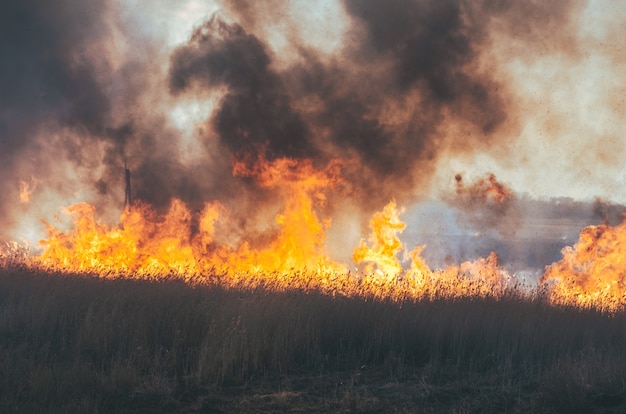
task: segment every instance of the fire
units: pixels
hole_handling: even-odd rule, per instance
[[[399,300],[445,297],[500,296],[513,286],[514,277],[500,266],[496,254],[440,269],[431,269],[421,255],[426,245],[406,249],[399,236],[406,227],[400,217],[404,211],[392,200],[380,211],[373,214],[369,223],[370,234],[353,249],[353,260],[360,270],[356,273],[349,272],[350,265],[336,262],[326,252],[325,239],[332,222],[319,214],[325,208],[327,191],[342,187],[341,162],[336,159],[321,167],[308,160],[281,158],[271,161],[260,158],[253,160],[240,160],[233,163],[233,174],[254,180],[259,186],[278,191],[283,200],[283,208],[276,214],[274,225],[262,243],[244,239],[228,243],[219,235],[236,233],[228,208],[219,201],[207,202],[201,212],[193,212],[180,200],[174,199],[165,214],[159,214],[149,205],[139,201],[125,207],[118,225],[106,225],[97,220],[95,207],[86,203],[73,204],[64,210],[73,222],[70,230],[64,231],[52,224],[45,222],[47,238],[39,242],[44,251],[37,257],[31,257],[16,244],[6,244],[0,253],[1,266],[19,263],[57,271],[97,274],[102,277],[181,278],[190,283],[212,283],[249,288],[260,287],[278,290],[292,289],[317,290],[325,293]],[[576,245],[563,249],[563,259],[547,267],[538,287],[547,286],[551,303],[586,307],[591,306],[611,310],[622,309],[626,303],[626,223],[614,227],[607,224],[585,227]],[[511,197],[507,188],[497,184],[494,176],[469,187],[458,186],[457,190],[480,194],[482,202],[503,203]],[[33,188],[24,186],[26,195]]]
[[[243,162],[235,162],[233,170],[234,175],[255,178],[258,183],[267,188],[281,187],[287,198],[284,211],[276,216],[276,222],[280,229],[278,237],[271,242],[269,246],[258,251],[249,250],[246,245],[230,260],[229,269],[237,268],[241,271],[253,269],[257,272],[272,272],[311,271],[319,273],[345,271],[345,268],[329,259],[324,250],[325,229],[331,226],[329,221],[322,222],[315,213],[314,202],[324,203],[325,197],[324,190],[337,186],[341,181],[339,177],[340,165],[336,160],[321,170],[315,169],[310,159],[299,162],[292,159],[282,158],[272,162],[262,159],[251,166]]]
[[[402,267],[397,255],[402,249],[402,243],[397,234],[405,229],[405,225],[399,218],[399,213],[397,209],[395,201],[391,201],[382,211],[374,214],[370,222],[370,226],[372,233],[369,240],[371,247],[367,246],[364,240],[361,240],[360,246],[355,249],[353,255],[354,263],[359,264],[364,263],[363,270],[366,273],[377,273],[381,275],[385,275],[392,278],[401,273]]]
[[[594,226],[589,226],[583,229],[577,242],[573,247],[567,247],[562,250],[563,258],[547,267],[546,271],[542,277],[542,282],[553,284],[550,294],[550,300],[554,303],[588,307],[593,306],[601,309],[610,310],[622,309],[626,304],[626,221],[615,227],[605,224]]]
[[[216,231],[219,225],[226,225],[227,208],[218,202],[207,203],[197,218],[181,200],[173,200],[168,212],[163,216],[157,215],[151,207],[139,202],[123,211],[120,225],[110,227],[96,221],[94,207],[85,203],[76,204],[67,208],[66,213],[72,217],[73,228],[65,233],[47,222],[47,239],[40,242],[44,250],[39,259],[42,266],[69,271],[148,275],[163,277],[173,274],[191,280],[215,273],[247,278],[259,282],[258,274],[286,274],[300,271],[321,274],[327,272],[344,272],[345,268],[329,259],[324,250],[325,229],[331,224],[319,219],[315,211],[315,203],[324,200],[324,188],[335,186],[338,181],[337,163],[332,163],[325,169],[315,170],[310,162],[298,164],[288,159],[280,159],[273,162],[262,161],[252,166],[235,162],[234,174],[255,178],[262,185],[268,187],[281,187],[286,198],[284,210],[276,215],[277,236],[265,246],[254,249],[245,240],[234,248],[216,241]],[[192,231],[194,219],[198,222],[197,231]]]
[[[456,185],[456,194],[468,202],[484,204],[492,204],[496,206],[502,206],[508,201],[512,199],[513,195],[512,191],[503,184],[499,182],[494,174],[490,173],[485,177],[480,179],[468,186],[464,185],[462,175],[458,173],[455,177]]]
[[[399,299],[417,299],[443,297],[454,298],[472,296],[499,296],[504,293],[511,279],[510,275],[498,266],[497,254],[491,253],[488,257],[438,270],[432,270],[420,255],[425,246],[417,246],[408,253],[397,235],[404,230],[405,225],[399,218],[400,213],[395,202],[391,200],[381,212],[375,213],[370,221],[371,234],[369,238],[370,247],[363,239],[352,255],[356,264],[363,264],[363,284],[370,286],[370,291],[377,292],[379,297],[389,297]],[[404,261],[397,256],[403,251]]]
[[[190,283],[218,283],[228,286],[251,287],[261,286],[272,289],[313,289],[331,294],[353,295],[400,300],[447,296],[498,295],[507,275],[498,267],[496,255],[440,270],[431,270],[419,254],[425,246],[419,246],[408,252],[398,236],[406,226],[400,219],[402,212],[393,200],[372,216],[370,223],[371,235],[354,249],[353,257],[361,272],[354,274],[348,271],[348,265],[334,261],[325,251],[325,237],[331,223],[318,215],[326,200],[326,191],[343,185],[340,162],[336,160],[317,168],[311,161],[282,158],[271,161],[262,158],[254,160],[240,160],[233,163],[233,173],[238,176],[251,178],[262,187],[276,189],[283,196],[284,206],[275,218],[275,229],[262,245],[243,239],[233,245],[220,240],[219,234],[234,232],[227,207],[217,201],[206,203],[201,212],[192,212],[181,200],[173,200],[167,213],[159,215],[149,205],[139,202],[124,208],[119,225],[109,226],[97,221],[95,206],[84,203],[75,204],[64,210],[72,219],[72,229],[64,231],[46,222],[47,238],[39,243],[44,252],[36,259],[36,266],[59,271],[92,273],[103,277],[182,278]]]
[[[120,226],[109,227],[95,220],[95,207],[85,203],[78,203],[67,208],[65,212],[72,218],[73,228],[68,232],[64,232],[46,222],[48,239],[39,241],[44,250],[39,259],[43,266],[66,271],[115,273],[145,273],[166,274],[174,271],[186,269],[191,263],[192,254],[190,246],[184,241],[188,239],[187,225],[191,214],[180,201],[174,200],[168,213],[163,217],[157,217],[148,206],[140,204],[134,210],[127,209],[122,213]]]

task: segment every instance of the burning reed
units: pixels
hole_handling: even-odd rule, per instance
[[[607,224],[583,228],[578,243],[564,249],[562,259],[548,266],[537,284],[523,283],[500,265],[496,254],[440,269],[431,269],[421,255],[424,245],[408,250],[398,236],[406,227],[399,217],[402,211],[393,200],[369,219],[370,236],[352,250],[355,267],[333,260],[326,251],[326,230],[330,224],[318,216],[315,206],[325,199],[319,188],[339,180],[331,166],[321,172],[283,159],[255,171],[238,167],[239,174],[256,174],[268,186],[280,185],[288,190],[284,209],[274,217],[278,230],[254,242],[243,239],[234,244],[223,237],[234,232],[227,208],[218,201],[206,203],[200,212],[192,212],[181,200],[174,200],[165,214],[159,214],[150,205],[139,202],[125,208],[118,226],[107,226],[97,220],[94,207],[86,203],[74,204],[65,210],[72,220],[72,227],[65,231],[47,223],[47,239],[41,240],[42,254],[34,256],[14,242],[7,244],[0,251],[0,260],[55,272],[98,274],[107,278],[179,279],[191,284],[219,285],[230,288],[315,291],[333,296],[360,297],[394,301],[468,297],[500,297],[508,292],[531,297],[545,291],[553,304],[596,308],[611,311],[622,309],[626,304],[626,287],[620,258],[624,255],[625,225],[611,226]],[[491,176],[487,191],[491,191],[495,178]]]

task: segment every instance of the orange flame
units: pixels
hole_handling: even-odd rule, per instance
[[[499,266],[496,254],[439,270],[430,269],[421,255],[425,245],[406,250],[399,237],[405,226],[400,217],[401,211],[393,200],[371,217],[370,225],[371,234],[354,249],[353,258],[361,272],[356,274],[347,273],[347,266],[334,261],[324,252],[325,231],[330,225],[317,216],[315,204],[323,200],[324,190],[341,182],[334,162],[323,170],[315,170],[310,162],[298,165],[291,160],[280,160],[261,166],[248,167],[241,165],[235,167],[238,174],[254,177],[264,186],[277,186],[286,189],[285,208],[275,217],[279,232],[263,246],[253,248],[245,239],[234,248],[219,242],[218,231],[228,231],[228,209],[219,202],[207,203],[202,211],[195,216],[181,200],[174,200],[165,215],[159,215],[146,204],[138,203],[123,212],[120,226],[106,226],[95,219],[95,207],[85,203],[74,204],[65,210],[72,217],[73,227],[67,233],[47,223],[47,239],[40,242],[45,251],[38,257],[26,259],[22,250],[13,245],[4,246],[3,265],[18,259],[42,267],[71,272],[91,272],[107,277],[135,277],[152,278],[181,277],[191,283],[220,283],[227,286],[264,287],[275,289],[314,289],[331,294],[354,295],[398,300],[443,297],[500,296],[510,288],[513,277]],[[563,259],[547,267],[539,283],[549,286],[549,298],[552,303],[613,310],[622,309],[626,304],[626,221],[618,226],[601,225],[585,227],[576,245],[563,249]]]
[[[615,310],[623,308],[626,304],[626,221],[619,225],[614,227],[605,224],[596,226],[588,226],[582,230],[578,242],[572,247],[567,247],[562,250],[563,258],[547,267],[541,281],[545,283],[551,283],[550,299],[553,303],[579,306],[584,307],[594,307],[606,310]]]
[[[286,158],[281,158],[271,162],[262,159],[251,166],[243,162],[234,162],[233,173],[238,176],[253,177],[261,185],[268,188],[279,187],[285,190],[287,197],[284,211],[276,216],[276,222],[281,230],[277,238],[272,241],[268,247],[257,251],[251,251],[246,245],[230,260],[229,267],[244,271],[252,269],[256,272],[272,272],[311,271],[317,272],[344,271],[344,267],[339,265],[328,258],[324,251],[325,229],[330,226],[330,222],[321,222],[313,208],[314,201],[325,202],[324,190],[335,187],[341,181],[339,177],[340,166],[338,161],[333,161],[322,170],[315,169],[311,160],[298,161]]]
[[[369,240],[371,247],[368,246],[362,238],[360,246],[355,249],[353,253],[353,260],[357,265],[363,263],[363,270],[365,274],[376,273],[390,277],[394,277],[401,273],[403,267],[396,255],[402,250],[403,246],[397,234],[404,230],[405,225],[399,218],[399,213],[396,207],[395,201],[392,201],[384,207],[383,211],[375,213],[370,221],[370,226],[372,233]]]
[[[425,246],[418,246],[407,253],[397,234],[404,230],[405,225],[399,218],[399,212],[394,201],[386,205],[383,211],[375,213],[370,222],[371,234],[369,238],[370,247],[362,239],[360,245],[355,249],[353,257],[356,264],[363,264],[362,284],[368,286],[368,291],[375,292],[373,296],[400,299],[414,299],[443,297],[454,298],[472,296],[501,296],[509,286],[512,277],[503,269],[499,267],[497,255],[492,252],[488,257],[439,270],[432,270],[420,255]],[[404,267],[397,255],[403,251],[406,263]]]
[[[261,244],[244,240],[224,244],[219,235],[237,233],[230,222],[228,209],[218,201],[206,203],[201,212],[193,212],[180,200],[173,200],[166,214],[157,214],[149,205],[139,202],[123,211],[119,225],[108,226],[97,220],[94,206],[86,203],[73,204],[65,209],[72,222],[71,230],[65,231],[45,222],[47,238],[39,242],[44,251],[37,257],[32,257],[24,246],[11,242],[0,245],[0,266],[23,265],[59,271],[92,273],[102,277],[181,278],[190,283],[219,283],[226,286],[253,287],[261,286],[272,289],[314,289],[325,293],[399,300],[443,297],[500,296],[512,287],[513,277],[498,265],[498,256],[493,252],[487,257],[436,270],[430,268],[421,255],[424,245],[407,250],[398,236],[406,228],[400,217],[402,211],[393,200],[372,216],[369,225],[371,234],[353,250],[353,259],[359,270],[355,275],[348,271],[349,266],[330,259],[325,250],[326,231],[331,221],[318,216],[326,202],[326,191],[345,185],[341,177],[341,161],[335,160],[320,168],[311,161],[282,158],[271,161],[260,158],[243,159],[233,162],[233,175],[252,179],[262,187],[274,189],[283,197],[284,206],[275,218],[275,226]],[[584,228],[577,243],[562,250],[563,258],[547,267],[536,288],[547,287],[549,300],[554,304],[596,308],[613,311],[626,307],[626,221],[615,227],[606,224]],[[513,194],[491,174],[470,186],[464,186],[460,175],[456,175],[457,191],[466,201],[503,206]],[[27,203],[38,182],[33,177],[30,182],[20,181],[20,202]]]
[[[65,232],[50,224],[46,224],[48,238],[40,242],[44,252],[36,259],[38,266],[62,271],[95,273],[103,277],[182,278],[191,283],[219,283],[226,286],[254,287],[261,286],[272,289],[313,289],[331,294],[354,295],[397,300],[447,296],[454,297],[473,295],[499,295],[508,275],[498,267],[496,255],[436,271],[431,270],[420,256],[422,245],[407,253],[398,235],[406,226],[400,219],[401,211],[393,200],[370,220],[371,235],[354,250],[354,261],[363,270],[356,275],[347,271],[347,266],[331,259],[325,252],[325,232],[330,226],[330,221],[320,219],[316,210],[325,202],[325,191],[342,184],[339,161],[333,161],[323,168],[315,168],[311,161],[299,161],[284,158],[271,161],[260,159],[253,162],[235,162],[233,168],[235,175],[252,178],[262,187],[277,188],[284,198],[284,207],[275,220],[278,230],[264,245],[252,247],[246,239],[233,246],[220,242],[218,233],[231,231],[227,208],[219,202],[207,203],[201,213],[192,213],[181,200],[174,200],[166,214],[160,216],[149,206],[140,202],[124,210],[119,226],[106,226],[95,218],[95,207],[85,203],[76,204],[65,209],[72,219],[73,228]]]
[[[489,173],[485,178],[481,178],[468,187],[463,184],[463,178],[461,174],[457,174],[455,177],[456,183],[456,194],[465,198],[470,202],[474,202],[484,204],[492,204],[500,207],[513,198],[513,192],[506,186],[497,180],[496,176],[492,173]]]
[[[346,271],[344,267],[330,260],[324,252],[325,228],[330,224],[321,222],[314,210],[314,198],[323,199],[323,188],[334,186],[338,179],[337,163],[332,163],[325,169],[316,171],[309,162],[298,165],[293,160],[281,159],[250,168],[242,164],[235,164],[234,172],[239,175],[255,177],[262,186],[280,186],[285,188],[286,204],[283,212],[277,215],[278,235],[264,247],[253,250],[245,240],[236,249],[215,241],[216,228],[228,212],[220,202],[207,203],[198,218],[197,232],[192,232],[192,221],[196,219],[182,201],[174,199],[166,215],[159,217],[148,205],[137,203],[123,212],[120,226],[109,227],[95,220],[95,207],[82,203],[68,207],[66,212],[72,217],[73,229],[66,233],[47,223],[47,238],[39,243],[45,249],[39,258],[41,265],[68,271],[103,272],[114,274],[132,274],[159,276],[174,274],[192,280],[217,272],[232,276],[245,273],[249,279],[261,274],[307,271],[317,273]]]

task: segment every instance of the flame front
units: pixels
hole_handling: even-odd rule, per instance
[[[399,218],[400,213],[397,208],[395,201],[390,201],[381,212],[375,213],[370,221],[371,234],[369,238],[370,247],[363,239],[354,252],[354,262],[363,265],[364,274],[362,283],[381,297],[401,299],[442,298],[454,298],[471,296],[484,297],[488,296],[495,297],[502,295],[509,286],[511,277],[505,270],[499,267],[497,255],[492,252],[486,259],[480,258],[474,261],[464,262],[458,266],[450,266],[444,269],[432,270],[420,255],[425,246],[417,246],[411,252],[406,251],[397,234],[405,229],[405,225]],[[404,262],[397,255],[404,251]]]
[[[161,277],[173,274],[192,280],[204,275],[217,273],[232,276],[245,273],[248,278],[263,274],[284,274],[301,271],[317,273],[342,272],[345,268],[329,259],[324,251],[324,226],[314,211],[314,197],[322,199],[324,194],[319,192],[336,181],[334,164],[322,171],[315,171],[309,162],[298,167],[292,160],[280,159],[274,162],[248,168],[242,164],[235,164],[234,173],[244,176],[253,176],[263,185],[269,187],[282,186],[287,197],[284,210],[275,217],[280,232],[264,247],[253,249],[246,240],[234,248],[216,242],[215,233],[218,225],[229,213],[220,202],[207,203],[198,218],[198,231],[192,231],[194,215],[182,201],[174,199],[166,215],[160,216],[149,206],[140,202],[123,211],[120,226],[109,227],[98,222],[95,217],[95,207],[82,202],[68,207],[66,212],[73,218],[73,229],[66,233],[47,223],[47,238],[39,243],[45,248],[39,259],[42,266],[69,271],[148,275]]]
[[[260,158],[252,162],[244,160],[233,163],[233,174],[250,178],[264,188],[278,190],[284,201],[283,208],[275,217],[275,229],[261,243],[243,239],[233,245],[223,241],[219,234],[235,233],[228,208],[219,201],[207,202],[201,212],[193,212],[180,200],[174,198],[166,214],[159,214],[148,204],[138,202],[124,209],[118,226],[108,226],[98,221],[95,207],[86,203],[73,204],[64,210],[72,219],[72,229],[64,231],[46,222],[47,239],[39,241],[44,252],[34,258],[25,255],[13,244],[7,245],[4,263],[17,260],[28,265],[59,271],[96,274],[102,277],[181,278],[190,283],[210,283],[249,288],[262,287],[277,290],[293,289],[316,290],[327,293],[398,300],[443,297],[500,296],[513,286],[513,277],[499,265],[497,254],[437,270],[430,269],[421,255],[424,245],[406,249],[398,235],[406,228],[400,217],[402,211],[393,200],[370,218],[370,234],[353,251],[353,259],[359,270],[356,274],[348,271],[351,266],[331,259],[326,252],[325,239],[331,221],[318,215],[326,200],[326,191],[342,185],[340,161],[334,160],[322,168],[315,168],[312,162],[281,158],[271,161]],[[563,249],[563,259],[547,267],[538,287],[549,286],[549,300],[553,303],[614,310],[622,309],[626,303],[626,222],[616,227],[605,225],[585,227],[576,245]],[[486,192],[496,203],[506,199],[508,195],[490,179]]]
[[[292,289],[313,289],[331,294],[354,295],[398,300],[440,296],[499,295],[509,275],[498,266],[496,255],[436,271],[429,268],[420,255],[423,245],[407,251],[397,235],[406,227],[400,219],[401,211],[393,200],[373,216],[370,222],[371,235],[354,249],[353,257],[360,270],[357,274],[349,272],[349,265],[333,261],[325,251],[326,230],[330,227],[330,220],[320,218],[318,212],[326,201],[326,191],[342,184],[339,161],[333,161],[323,168],[315,168],[312,162],[281,158],[270,162],[264,159],[234,162],[233,173],[238,176],[251,178],[262,187],[277,189],[284,198],[284,206],[275,219],[277,231],[261,245],[243,239],[233,246],[220,241],[219,232],[233,232],[228,209],[218,201],[206,203],[201,213],[194,213],[180,200],[173,200],[166,214],[159,215],[149,205],[139,202],[123,211],[119,226],[107,226],[97,220],[94,206],[84,203],[75,204],[64,210],[72,218],[72,228],[66,232],[46,222],[47,239],[40,241],[43,253],[35,259],[36,266],[59,271],[97,274],[103,277],[182,278],[190,283],[219,283],[226,286],[255,287],[261,286],[277,290]]]
[[[607,310],[623,309],[626,304],[626,220],[619,225],[614,227],[605,224],[585,227],[582,231],[579,239],[573,247],[567,247],[562,250],[563,258],[547,267],[545,273],[542,277],[542,282],[554,284],[551,290],[550,298],[553,303],[587,307],[591,306]]]
[[[360,245],[354,250],[353,259],[356,264],[363,264],[365,274],[376,273],[390,277],[395,277],[402,272],[402,266],[397,255],[402,249],[402,244],[397,234],[405,229],[405,224],[400,220],[395,201],[392,201],[384,207],[383,211],[375,213],[371,219],[370,226],[372,233],[370,237],[371,248],[362,239]]]

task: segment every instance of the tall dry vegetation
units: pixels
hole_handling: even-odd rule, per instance
[[[228,290],[217,287],[192,287],[176,281],[156,282],[102,279],[45,273],[15,268],[0,270],[0,412],[102,412],[266,412],[285,411],[318,412],[568,412],[622,412],[626,407],[626,314],[548,306],[541,298],[529,299],[511,295],[496,299],[470,299],[393,303],[294,291],[278,293],[261,290]]]

